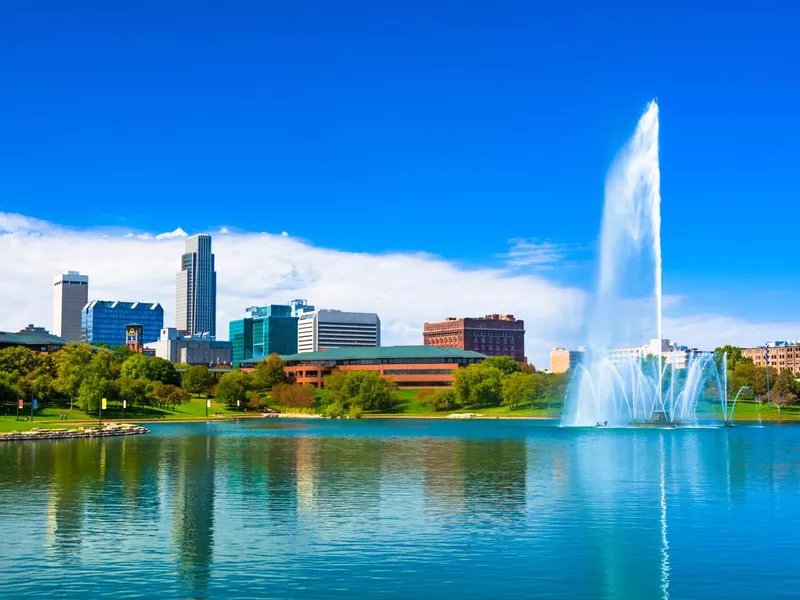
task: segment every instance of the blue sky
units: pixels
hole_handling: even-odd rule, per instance
[[[73,228],[117,227],[155,232],[181,228],[193,233],[223,226],[249,231],[288,232],[317,246],[355,252],[424,251],[464,265],[489,266],[503,261],[513,239],[551,241],[574,263],[549,275],[570,285],[591,286],[605,172],[651,97],[660,103],[665,291],[693,299],[687,310],[726,312],[750,318],[768,309],[771,319],[793,319],[798,291],[793,240],[800,214],[797,140],[800,118],[793,108],[798,91],[797,9],[788,5],[685,2],[654,3],[418,2],[234,2],[45,3],[12,1],[0,7],[0,212],[17,213]],[[770,243],[785,239],[786,251]]]

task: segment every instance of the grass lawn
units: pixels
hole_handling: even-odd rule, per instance
[[[26,416],[30,419],[30,404],[26,408],[20,411],[20,421],[15,420],[16,410],[12,410],[6,415],[0,415],[0,433],[18,430],[22,431],[31,429],[35,427],[46,428],[67,428],[73,426],[71,423],[98,421],[98,413],[88,414],[76,408],[72,409],[55,407],[45,407],[35,411],[33,421],[23,421]],[[193,397],[191,401],[183,405],[177,407],[175,411],[154,408],[150,409],[146,408],[129,409],[125,411],[123,420],[121,405],[111,404],[108,409],[103,411],[103,421],[117,421],[138,422],[188,419],[206,419],[206,398]],[[214,413],[219,413],[226,417],[244,415],[242,411],[229,411],[225,405],[219,403],[212,399],[211,406],[208,410],[209,418],[213,418]],[[66,421],[59,420],[60,413],[64,413],[68,416]]]
[[[776,422],[785,422],[800,421],[800,406],[786,406],[778,410],[774,404],[769,407],[764,403],[759,407],[757,403],[749,401],[743,401],[740,399],[737,403],[734,410],[733,419],[734,423],[738,421],[758,421],[759,415],[763,421]],[[722,420],[722,412],[719,404],[707,405],[701,404],[698,408],[698,420],[709,419]]]

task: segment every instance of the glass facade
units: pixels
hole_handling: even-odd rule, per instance
[[[141,325],[143,329],[143,336],[142,343],[150,343],[158,341],[163,324],[163,309],[159,303],[92,301],[83,308],[81,315],[81,341],[92,344],[104,344],[110,346],[123,346],[126,342],[126,325],[133,324]]]
[[[273,353],[284,355],[295,354],[297,350],[297,317],[291,317],[291,307],[283,305],[269,305],[258,307],[251,307],[246,310],[252,316],[229,322],[229,338],[232,344],[232,353],[233,363],[236,367],[243,360],[266,356]]]

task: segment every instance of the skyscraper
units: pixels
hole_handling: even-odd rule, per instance
[[[206,333],[216,336],[216,276],[214,255],[211,251],[211,235],[202,234],[189,237],[185,242],[185,251],[181,260],[181,269],[176,278],[176,328],[188,335]]]
[[[88,302],[88,276],[82,275],[77,271],[68,271],[68,273],[57,276],[54,281],[54,307],[53,334],[71,341],[79,341],[81,337],[81,310]]]

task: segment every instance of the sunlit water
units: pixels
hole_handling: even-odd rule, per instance
[[[183,597],[250,598],[505,598],[792,598],[800,588],[800,573],[795,564],[800,522],[800,427],[662,430],[574,429],[517,421],[461,422],[409,420],[346,422],[259,422],[155,425],[151,435],[126,438],[0,444],[0,596],[11,598]]]

